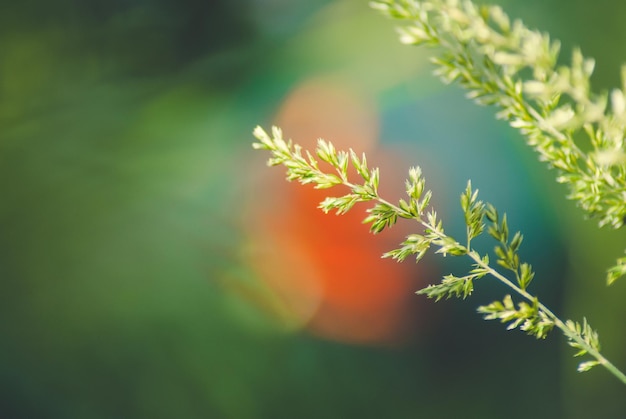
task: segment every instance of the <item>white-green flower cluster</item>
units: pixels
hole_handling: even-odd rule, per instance
[[[313,185],[317,188],[328,188],[341,185],[348,188],[348,193],[342,196],[326,198],[319,206],[326,213],[334,210],[339,215],[347,212],[358,202],[369,202],[373,204],[368,210],[364,223],[370,224],[370,232],[377,233],[393,225],[401,218],[417,221],[423,230],[422,234],[410,234],[398,249],[390,251],[382,256],[401,261],[412,255],[419,261],[432,246],[438,254],[469,257],[474,265],[466,276],[445,275],[441,282],[426,287],[417,293],[438,300],[453,297],[467,298],[473,291],[475,281],[489,275],[499,280],[515,292],[522,300],[516,307],[511,296],[478,309],[488,319],[496,319],[509,324],[508,329],[519,328],[529,334],[542,339],[555,327],[561,330],[567,338],[570,345],[580,350],[576,356],[588,354],[594,359],[579,364],[579,371],[585,371],[596,365],[602,365],[626,384],[626,376],[600,354],[598,336],[584,320],[583,326],[571,321],[563,322],[526,289],[535,275],[529,264],[520,262],[518,251],[523,239],[518,231],[510,239],[506,216],[500,217],[495,207],[478,200],[478,190],[473,190],[470,182],[460,199],[466,226],[465,244],[446,234],[443,227],[443,223],[429,206],[432,194],[425,189],[425,181],[419,168],[411,168],[406,183],[406,197],[395,204],[380,197],[378,191],[379,169],[368,169],[365,155],[359,156],[353,151],[337,151],[332,143],[319,139],[315,155],[290,141],[285,141],[279,128],[273,127],[271,135],[258,126],[253,132],[258,141],[253,144],[254,148],[268,151],[272,154],[267,164],[286,166],[288,180]],[[486,231],[497,242],[494,251],[497,264],[513,273],[511,280],[490,265],[489,255],[480,255],[471,245],[472,240]],[[358,183],[350,179],[350,165],[361,179]]]
[[[573,347],[580,350],[574,355],[576,357],[586,355],[589,351],[589,347],[600,353],[600,344],[597,332],[592,329],[585,318],[582,324],[569,320],[565,323],[571,333],[568,337],[568,344]],[[587,371],[597,365],[600,365],[601,361],[599,360],[593,360],[580,363],[578,368],[579,372]],[[571,337],[574,336],[580,336],[586,345],[582,345],[580,341]]]
[[[528,143],[550,167],[558,172],[557,180],[570,188],[570,195],[589,215],[598,219],[600,225],[622,226],[626,218],[626,154],[623,143],[626,126],[626,66],[623,72],[624,86],[607,94],[594,95],[589,88],[594,64],[577,50],[573,53],[570,66],[557,65],[559,42],[551,41],[548,35],[528,29],[519,21],[512,22],[498,6],[477,6],[468,0],[379,0],[371,3],[373,7],[406,23],[399,31],[401,41],[408,44],[439,47],[441,53],[432,59],[438,75],[447,83],[458,81],[468,92],[468,96],[481,104],[498,106],[497,116],[521,131]],[[258,140],[253,146],[270,152],[269,165],[285,165],[288,179],[323,189],[342,185],[349,192],[341,196],[327,198],[318,206],[325,212],[347,213],[357,203],[371,202],[364,222],[370,225],[370,232],[377,233],[392,226],[401,218],[415,220],[421,227],[421,232],[408,235],[400,247],[383,254],[400,262],[411,256],[418,261],[433,247],[438,254],[468,257],[473,265],[465,276],[447,275],[438,283],[430,285],[417,292],[435,300],[452,297],[466,298],[474,291],[474,282],[488,276],[495,278],[511,289],[521,299],[516,303],[510,294],[477,310],[488,320],[501,320],[510,329],[518,328],[537,338],[545,338],[553,328],[561,330],[570,345],[578,350],[575,356],[587,355],[592,358],[578,365],[581,372],[600,364],[626,385],[626,375],[601,355],[598,334],[586,322],[562,321],[527,290],[535,275],[530,264],[520,261],[518,252],[524,237],[518,232],[510,235],[506,215],[500,216],[494,207],[481,201],[469,182],[460,199],[466,227],[464,244],[444,232],[443,223],[429,206],[432,194],[425,187],[425,181],[419,168],[410,168],[406,185],[406,197],[395,204],[381,198],[378,192],[380,170],[368,168],[365,155],[336,150],[330,142],[319,140],[315,155],[283,138],[281,130],[274,127],[270,135],[258,126],[253,133]],[[491,265],[489,255],[476,252],[471,241],[485,232],[496,242],[492,256],[508,277]],[[607,272],[609,284],[626,274],[626,256]],[[588,138],[584,147],[574,140],[582,136]],[[349,178],[355,171],[360,179],[357,183]]]
[[[511,21],[499,6],[478,6],[467,0],[379,0],[371,3],[372,7],[404,23],[399,30],[401,43],[415,45],[423,44],[439,48],[439,54],[432,58],[437,73],[446,83],[457,82],[468,91],[467,96],[482,104],[500,107],[497,115],[519,130],[544,161],[557,171],[557,181],[568,186],[570,198],[576,201],[590,216],[598,219],[601,226],[609,225],[619,229],[626,221],[626,152],[624,148],[624,137],[626,130],[626,66],[622,70],[623,87],[614,89],[609,93],[593,94],[590,89],[590,77],[594,68],[594,60],[584,57],[579,49],[574,51],[569,66],[557,65],[560,43],[550,39],[549,35],[528,28],[519,20]],[[610,270],[607,278],[610,283],[626,272],[623,262],[618,261],[618,265]],[[577,144],[574,138],[586,138],[583,144]]]
[[[510,295],[506,295],[502,301],[497,301],[485,306],[479,307],[478,312],[485,314],[485,320],[493,320],[497,319],[504,323],[509,323],[506,330],[511,330],[518,327],[529,334],[534,335],[538,338],[545,338],[554,326],[554,322],[544,311],[539,308],[538,300],[534,299],[532,303],[523,302],[519,303],[518,308],[516,308]]]

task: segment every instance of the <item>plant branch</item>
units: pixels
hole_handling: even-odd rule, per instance
[[[584,57],[578,48],[573,51],[570,65],[557,65],[561,43],[550,39],[549,35],[528,28],[519,20],[512,21],[499,6],[478,6],[468,0],[377,0],[370,3],[373,8],[394,19],[404,23],[398,30],[401,43],[437,47],[439,51],[432,59],[436,67],[435,73],[446,83],[458,82],[467,92],[468,97],[483,105],[495,105],[500,109],[496,117],[506,120],[524,136],[527,142],[550,167],[556,170],[556,180],[569,188],[568,198],[576,201],[589,217],[597,218],[600,226],[622,227],[626,219],[626,154],[625,144],[626,130],[626,66],[622,67],[622,87],[598,94],[592,93],[590,80],[595,64],[593,59]],[[626,273],[626,258],[619,258],[614,266],[607,270],[606,280],[609,285]],[[592,149],[587,153],[573,140],[585,137]]]
[[[527,301],[515,306],[510,296],[478,309],[488,319],[497,319],[504,323],[509,323],[508,329],[518,328],[538,338],[545,338],[550,330],[555,326],[561,330],[568,340],[569,345],[579,350],[576,356],[588,354],[595,359],[579,364],[578,371],[585,371],[597,365],[603,366],[626,385],[626,376],[600,353],[600,346],[597,333],[584,321],[582,325],[569,320],[564,322],[526,289],[535,275],[529,264],[519,262],[518,250],[524,237],[517,231],[510,239],[506,216],[500,217],[495,207],[478,200],[478,190],[473,190],[470,182],[460,199],[465,218],[467,239],[465,246],[444,232],[443,224],[433,209],[427,211],[432,193],[425,190],[425,181],[419,168],[411,168],[406,183],[407,200],[400,199],[397,205],[381,197],[378,192],[379,168],[368,169],[365,155],[359,158],[354,151],[337,151],[330,142],[319,140],[315,155],[334,169],[334,173],[326,173],[312,154],[289,141],[284,141],[281,129],[274,127],[271,136],[258,126],[253,133],[259,142],[253,143],[254,148],[270,151],[272,156],[268,161],[268,165],[284,165],[287,169],[287,180],[296,180],[303,184],[313,184],[315,188],[327,188],[340,185],[349,188],[350,192],[344,196],[327,198],[318,206],[326,213],[334,209],[337,214],[344,214],[359,202],[374,202],[363,223],[370,224],[370,231],[376,233],[394,225],[398,218],[413,219],[424,228],[423,234],[412,234],[407,237],[402,246],[383,255],[401,261],[414,254],[418,262],[431,246],[437,247],[436,253],[455,256],[468,256],[474,263],[468,275],[461,277],[446,275],[440,283],[428,286],[416,292],[438,300],[454,296],[465,298],[472,293],[474,281],[490,274]],[[487,226],[487,232],[498,242],[494,251],[497,257],[497,264],[514,273],[517,282],[511,280],[490,265],[488,255],[481,255],[470,247],[471,240],[484,232]],[[356,183],[349,180],[348,169],[350,162],[364,183]]]

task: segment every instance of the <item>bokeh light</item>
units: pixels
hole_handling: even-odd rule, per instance
[[[431,255],[419,264],[379,258],[416,229],[410,221],[374,237],[363,224],[364,205],[344,216],[324,215],[316,206],[330,192],[285,182],[282,169],[265,167],[267,155],[251,149],[253,127],[280,125],[286,136],[311,149],[319,136],[341,147],[367,153],[369,165],[381,167],[381,192],[391,200],[401,198],[408,166],[421,165],[447,232],[463,234],[457,197],[470,177],[484,198],[508,213],[511,227],[526,234],[522,252],[538,273],[532,288],[560,313],[580,321],[584,315],[598,329],[608,358],[625,366],[623,283],[608,289],[602,283],[603,272],[626,247],[623,231],[598,230],[564,197],[565,191],[513,130],[493,117],[493,109],[474,106],[456,86],[445,86],[432,77],[427,50],[400,45],[392,26],[360,0],[201,0],[59,1],[0,2],[0,402],[1,418],[384,418],[622,418],[626,409],[622,388],[604,370],[577,375],[570,349],[557,335],[540,342],[481,319],[474,310],[507,292],[490,281],[480,282],[469,300],[433,302],[413,293],[444,274],[468,272],[464,263]],[[594,89],[615,85],[618,81],[626,4],[609,0],[528,0],[524,2],[501,1],[506,11],[564,41],[564,52],[576,44],[598,61]]]
[[[372,238],[361,221],[367,216],[362,206],[340,217],[325,214],[317,207],[330,191],[290,185],[276,176],[264,177],[265,181],[255,186],[254,202],[265,201],[263,208],[251,203],[255,210],[247,213],[250,245],[254,250],[253,264],[257,272],[292,310],[294,316],[302,318],[297,323],[316,335],[345,342],[389,344],[405,340],[416,333],[415,325],[419,315],[415,310],[416,299],[412,298],[412,293],[420,284],[418,267],[380,259],[383,253],[395,247],[409,231],[400,225],[378,237]],[[357,152],[375,156],[386,176],[380,191],[399,195],[402,185],[402,156],[384,150],[379,144],[379,116],[373,99],[350,90],[339,80],[319,78],[302,82],[287,95],[275,117],[276,124],[298,140],[303,147],[313,150],[319,136],[334,142],[337,148],[353,148]],[[339,188],[335,195],[347,192],[344,188]],[[424,263],[419,270],[429,270]]]

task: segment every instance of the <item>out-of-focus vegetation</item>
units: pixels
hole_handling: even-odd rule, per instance
[[[590,407],[610,418],[625,410],[620,385],[603,372],[575,375],[566,345],[558,338],[537,343],[520,334],[504,334],[498,325],[483,324],[474,307],[501,293],[486,286],[476,290],[476,300],[435,306],[412,293],[441,273],[441,260],[432,257],[422,270],[385,261],[355,275],[349,257],[374,259],[412,227],[381,239],[368,236],[359,222],[318,216],[315,192],[300,192],[265,173],[263,159],[249,151],[255,124],[280,121],[289,135],[304,143],[320,136],[369,153],[390,174],[387,193],[396,194],[406,166],[422,164],[439,206],[456,212],[458,196],[468,178],[525,233],[524,253],[537,270],[537,292],[570,317],[581,315],[567,309],[581,306],[600,333],[608,357],[624,366],[622,283],[605,290],[602,272],[626,246],[622,232],[599,231],[562,197],[564,192],[508,128],[494,120],[489,110],[473,107],[458,90],[438,85],[422,52],[399,45],[391,25],[358,0],[120,1],[28,1],[0,4],[0,390],[0,416],[10,418],[105,418],[436,417],[585,418]],[[626,7],[611,1],[531,1],[502,4],[513,15],[550,32],[598,59],[597,86],[617,84]],[[490,151],[476,167],[463,165],[460,156],[478,146]],[[581,239],[597,243],[593,255],[576,245]],[[323,234],[338,224],[347,224],[342,237]],[[344,278],[328,277],[327,270],[340,265]],[[453,172],[438,169],[443,160],[457,169]],[[464,269],[445,262],[445,270]]]

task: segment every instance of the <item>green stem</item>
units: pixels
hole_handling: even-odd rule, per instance
[[[542,303],[538,302],[538,308],[552,320],[555,326],[559,328],[566,336],[577,343],[583,348],[603,366],[623,383],[626,384],[626,375],[600,353],[590,345],[577,333],[572,332],[570,328]],[[484,269],[488,270],[490,274],[499,280],[524,298],[531,302],[535,301],[535,297],[519,287],[507,278],[491,267],[483,262],[479,254],[474,251],[469,251],[468,256]]]

